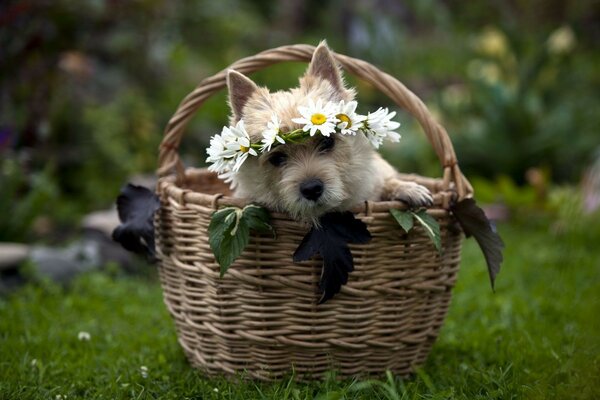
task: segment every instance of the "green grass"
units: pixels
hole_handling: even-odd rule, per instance
[[[46,284],[32,284],[0,301],[0,399],[57,398],[204,398],[208,399],[239,398],[311,399],[318,396],[327,399],[379,398],[430,399],[462,398],[467,399],[503,399],[600,398],[600,241],[583,235],[560,237],[548,235],[546,227],[501,226],[507,246],[505,265],[498,279],[496,294],[490,290],[482,256],[471,239],[465,243],[462,267],[449,316],[425,366],[412,379],[402,380],[383,376],[380,382],[337,382],[332,379],[319,383],[299,384],[288,378],[273,384],[208,379],[189,367],[177,342],[171,321],[162,303],[160,287],[154,278],[118,277],[100,273],[84,275],[67,288]],[[91,333],[91,341],[78,341],[79,331]],[[148,367],[147,379],[142,376],[141,366]]]

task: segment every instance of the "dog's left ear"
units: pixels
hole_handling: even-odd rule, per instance
[[[319,44],[314,53],[306,74],[307,76],[311,75],[329,81],[336,92],[341,93],[345,90],[340,69],[326,43],[324,41]]]

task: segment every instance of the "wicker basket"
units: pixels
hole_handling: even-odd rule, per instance
[[[421,228],[415,228],[407,236],[390,216],[389,209],[405,207],[400,202],[368,202],[354,212],[366,224],[374,239],[366,245],[351,245],[355,267],[342,291],[326,304],[316,306],[321,266],[319,260],[301,263],[292,263],[292,254],[309,228],[281,214],[273,213],[272,220],[278,239],[253,234],[245,251],[222,278],[208,243],[207,227],[213,212],[224,205],[245,206],[243,199],[232,198],[228,188],[212,174],[203,169],[184,169],[177,152],[185,126],[206,99],[225,86],[226,69],[206,79],[184,99],[168,125],[160,150],[158,191],[162,206],[156,217],[157,252],[165,302],[175,322],[180,343],[191,363],[208,374],[233,374],[245,371],[246,376],[266,380],[276,379],[294,369],[297,379],[319,378],[328,370],[337,370],[339,377],[379,374],[388,369],[403,376],[424,362],[444,320],[459,266],[462,234],[449,210],[451,202],[470,196],[473,189],[459,170],[453,148],[445,130],[435,122],[423,103],[398,80],[363,61],[335,53],[337,60],[345,70],[363,79],[388,96],[418,120],[443,165],[443,178],[437,179],[408,175],[404,178],[426,185],[434,195],[434,204],[428,211],[441,225],[443,252],[439,254]],[[228,67],[246,74],[283,61],[310,61],[315,47],[307,45],[292,45],[269,50],[241,60]]]

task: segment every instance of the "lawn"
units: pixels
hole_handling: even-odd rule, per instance
[[[596,239],[585,235],[556,236],[548,233],[549,228],[511,224],[499,227],[507,245],[505,263],[497,281],[496,293],[491,292],[482,257],[473,240],[465,243],[460,275],[447,321],[425,366],[410,379],[389,379],[384,375],[380,381],[359,382],[327,380],[321,383],[301,384],[290,378],[272,384],[208,379],[189,367],[177,342],[173,326],[162,302],[160,287],[155,277],[125,277],[115,273],[94,273],[83,275],[66,288],[46,283],[31,284],[0,300],[0,399],[153,398],[204,398],[349,399],[448,399],[505,399],[600,398],[600,248]],[[79,340],[79,332],[89,332],[89,340]]]

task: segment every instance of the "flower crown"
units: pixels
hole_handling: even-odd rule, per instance
[[[301,143],[318,132],[322,135],[328,137],[335,132],[344,135],[354,135],[361,131],[375,148],[379,148],[385,138],[395,143],[399,141],[400,135],[395,131],[401,124],[391,120],[397,112],[389,112],[387,108],[380,108],[376,111],[365,116],[356,113],[357,101],[346,102],[342,100],[338,103],[328,102],[324,104],[320,99],[316,102],[310,100],[308,106],[298,106],[301,117],[291,119],[295,123],[303,125],[303,127],[289,132],[282,132],[279,128],[281,124],[277,116],[273,115],[262,134],[263,138],[260,143],[251,143],[249,135],[245,128],[243,119],[239,120],[235,126],[223,127],[221,134],[213,136],[210,141],[210,146],[207,150],[208,157],[205,162],[211,163],[208,169],[219,174],[219,178],[223,179],[227,182],[232,182],[235,175],[249,156],[258,156],[258,152],[264,153],[270,151],[272,147],[288,143]]]

